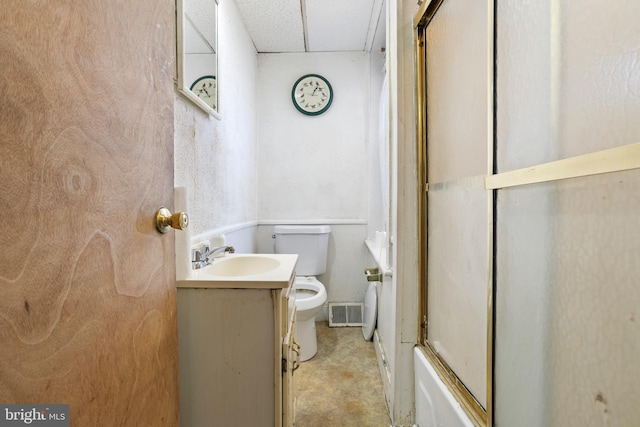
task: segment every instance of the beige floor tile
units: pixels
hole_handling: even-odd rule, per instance
[[[296,427],[331,427],[335,426],[348,427],[389,427],[390,422],[383,394],[382,384],[372,341],[368,342],[363,339],[361,328],[352,327],[346,328],[329,328],[327,322],[317,322],[318,353],[310,360],[302,364],[295,374],[296,388]]]

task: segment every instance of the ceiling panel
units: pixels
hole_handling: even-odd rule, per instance
[[[373,0],[306,0],[306,7],[308,38],[308,51],[364,51],[372,12]]]
[[[305,52],[301,5],[300,0],[236,0],[237,5],[258,52]]]
[[[234,0],[259,53],[278,52],[314,52],[369,51],[379,23],[379,18],[383,8],[384,0]]]

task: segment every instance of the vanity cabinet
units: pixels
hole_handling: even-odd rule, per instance
[[[223,426],[250,426],[255,427],[292,426],[294,417],[294,372],[299,362],[297,356],[299,349],[295,341],[295,292],[291,291],[293,284],[293,275],[288,287],[273,289],[239,289],[179,287],[177,293],[179,357],[180,425],[184,427]]]
[[[283,416],[282,425],[288,427],[293,427],[295,418],[295,388],[294,373],[299,366],[300,345],[295,341],[296,329],[296,322],[295,305],[294,303],[292,313],[287,321],[288,325],[287,332],[282,344],[283,358],[283,383],[282,387],[283,405]],[[288,303],[291,304],[291,298]]]

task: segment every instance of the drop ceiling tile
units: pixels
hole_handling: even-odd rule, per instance
[[[237,5],[258,52],[305,52],[301,7],[300,0],[236,0]]]
[[[373,0],[306,0],[306,8],[309,51],[364,51],[371,17]]]

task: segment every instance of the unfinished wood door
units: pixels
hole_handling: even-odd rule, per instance
[[[120,0],[46,1],[4,0],[0,6],[0,277],[0,403],[69,403],[71,426],[178,426],[176,313],[173,233],[161,236],[154,228],[153,215],[160,206],[173,207],[173,132],[174,4],[172,0]]]

